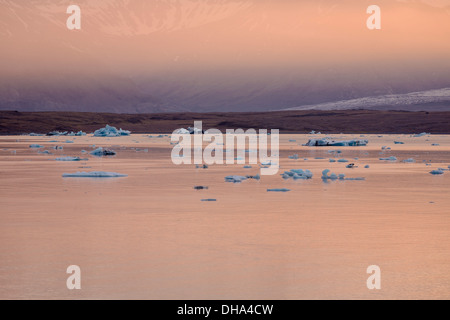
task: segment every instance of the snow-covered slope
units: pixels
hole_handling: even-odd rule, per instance
[[[444,88],[442,89],[432,90],[402,94],[395,94],[361,98],[348,100],[324,103],[313,105],[305,105],[287,109],[288,110],[346,110],[350,109],[389,110],[422,111],[450,111],[450,88]]]

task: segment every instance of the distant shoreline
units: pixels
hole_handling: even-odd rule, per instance
[[[354,133],[369,134],[409,134],[425,132],[436,134],[450,134],[450,112],[370,111],[366,110],[324,111],[309,110],[303,111],[246,112],[238,113],[162,113],[140,114],[97,113],[81,112],[32,112],[0,111],[0,135],[14,135],[34,133],[43,134],[56,130],[61,131],[77,131],[92,132],[103,127],[107,124],[130,131],[137,134],[152,133],[170,134],[177,128],[193,126],[194,121],[203,121],[203,129],[215,128],[223,131],[227,129],[280,129],[280,133],[307,133],[313,131],[331,134],[343,133],[350,134]]]

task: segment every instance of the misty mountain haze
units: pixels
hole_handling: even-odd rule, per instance
[[[38,0],[16,1],[1,0],[0,5],[0,109],[27,111],[89,111],[131,113],[186,111],[257,111],[282,109],[389,94],[400,94],[450,87],[450,7],[448,2],[440,1],[434,3],[380,0],[378,4],[382,10],[382,31],[369,31],[365,26],[369,1],[343,0],[302,1],[276,0],[168,1],[123,0],[119,1],[81,0],[75,1],[82,9],[82,31],[68,31],[65,25],[67,1]]]

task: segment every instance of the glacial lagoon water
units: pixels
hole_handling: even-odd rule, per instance
[[[0,299],[344,299],[450,299],[450,172],[432,176],[429,171],[450,166],[450,137],[435,135],[412,137],[408,135],[364,135],[370,144],[362,147],[301,147],[312,135],[281,135],[280,166],[279,174],[235,183],[225,183],[224,177],[230,175],[256,175],[259,167],[246,168],[242,165],[213,165],[206,169],[172,164],[170,138],[137,134],[114,138],[85,136],[69,138],[74,143],[65,143],[67,137],[0,136]],[[63,174],[79,171],[101,171],[121,173],[128,176],[115,178],[62,178]],[[68,290],[66,268],[71,265],[80,265],[82,290]],[[368,290],[366,268],[377,264],[381,269],[381,290]],[[280,174],[292,169],[310,169],[314,178],[306,180],[282,179]],[[323,169],[351,178],[364,177],[365,181],[321,181]],[[114,157],[96,157],[88,154],[98,147],[105,147],[118,152]],[[78,161],[54,161],[55,158],[68,156],[90,159]],[[358,138],[361,135],[332,135],[339,140]],[[345,168],[349,164],[330,160],[345,158],[356,165],[352,168]],[[337,158],[327,151],[338,149],[342,152]],[[267,192],[267,189],[289,189],[289,192]],[[394,155],[398,161],[380,161]],[[29,148],[34,143],[45,148]],[[208,186],[197,191],[193,186]],[[51,154],[39,153],[47,149]],[[412,158],[416,162],[402,162]]]

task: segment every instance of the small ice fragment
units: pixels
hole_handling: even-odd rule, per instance
[[[101,157],[102,156],[111,156],[116,155],[116,152],[112,150],[108,149],[105,149],[101,147],[100,147],[89,153],[92,155]]]
[[[267,189],[267,192],[287,192],[291,191],[290,189],[282,188],[275,188],[273,189]]]
[[[197,190],[206,190],[209,188],[206,186],[194,186],[194,189]]]
[[[202,202],[215,202],[218,200],[214,199],[201,199]]]
[[[385,161],[397,161],[397,158],[394,156],[390,156],[390,157],[385,158],[381,158],[378,160]]]
[[[329,161],[330,163],[334,163],[337,161],[335,159],[331,159],[330,157]]]
[[[326,139],[311,139],[303,146],[365,146],[368,144],[368,140],[356,140],[338,141]]]
[[[69,173],[65,173],[61,176],[66,177],[71,177],[90,178],[103,178],[122,177],[127,177],[127,175],[113,172],[93,171],[91,172],[83,172]]]
[[[369,167],[371,166],[367,165],[363,168],[367,168],[365,169],[371,168]]]
[[[430,172],[429,173],[433,175],[440,175],[444,174],[444,171],[442,170],[436,169],[438,170],[433,170]]]
[[[415,159],[411,158],[409,158],[404,160],[401,162],[408,163],[415,163]]]
[[[338,162],[343,163],[350,162],[346,159],[339,159]]]
[[[395,144],[401,145],[405,143],[404,142],[396,141],[394,141],[394,145]]]
[[[228,182],[239,183],[243,181],[248,179],[247,177],[241,176],[232,175],[230,176],[225,177],[225,181]]]
[[[28,147],[31,148],[44,148],[44,146],[37,144],[32,144]]]
[[[295,154],[287,157],[290,159],[296,160],[299,159],[299,155],[297,154]]]
[[[79,157],[73,157],[67,156],[69,157],[60,157],[55,159],[55,161],[87,161],[90,159],[83,159]]]
[[[246,165],[242,168],[246,169],[250,169],[253,167],[249,165]]]
[[[355,164],[353,163],[351,163],[347,165],[346,168],[354,168],[355,166]]]

